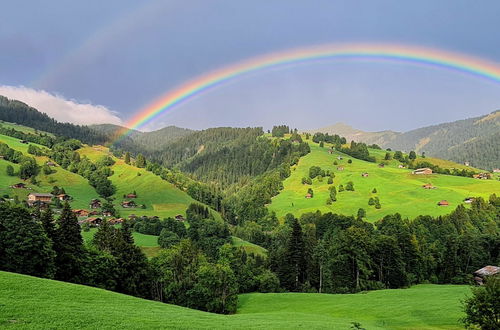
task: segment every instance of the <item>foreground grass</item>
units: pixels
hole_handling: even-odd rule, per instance
[[[272,199],[272,203],[267,207],[275,212],[281,218],[288,213],[292,213],[297,216],[304,213],[319,210],[323,212],[330,212],[348,215],[356,215],[359,208],[365,208],[367,215],[366,220],[371,221],[377,220],[388,214],[399,213],[405,217],[413,218],[422,214],[435,216],[448,214],[467,197],[482,197],[487,198],[491,193],[500,192],[500,181],[494,180],[479,180],[470,178],[446,175],[411,175],[411,170],[398,168],[399,161],[392,161],[383,168],[379,168],[377,163],[372,163],[356,159],[347,155],[336,152],[329,154],[327,146],[321,148],[315,143],[310,142],[311,153],[301,158],[298,165],[294,166],[290,177],[284,181],[284,189]],[[355,191],[345,191],[337,193],[337,201],[330,205],[326,205],[326,201],[329,196],[328,186],[326,177],[322,182],[315,178],[311,186],[302,184],[301,179],[308,176],[310,166],[318,166],[335,174],[333,185],[338,189],[340,184],[345,185],[351,180],[354,184]],[[382,208],[378,210],[368,204],[369,197],[379,197]],[[385,151],[375,150],[369,151],[380,159],[385,155]],[[312,188],[314,192],[314,197],[310,199],[305,198],[308,188]],[[446,200],[451,204],[447,207],[441,207],[436,204],[441,200]],[[428,183],[435,185],[436,189],[423,189],[421,186]],[[368,172],[368,177],[361,177],[363,172]],[[345,167],[343,171],[337,170],[337,166]],[[454,163],[442,161],[449,165]],[[377,192],[371,193],[375,187]],[[337,160],[340,155],[343,160]],[[353,163],[347,163],[350,158]],[[333,165],[335,160],[338,165]]]
[[[363,294],[337,295],[317,294],[248,294],[240,296],[238,314],[226,316],[208,313],[132,297],[99,289],[5,272],[0,272],[0,327],[31,329],[115,329],[119,328],[134,329],[279,329],[349,329],[351,322],[358,322],[368,329],[460,329],[459,319],[463,316],[460,309],[460,301],[468,292],[468,286],[458,286],[420,285],[407,289],[375,291]]]

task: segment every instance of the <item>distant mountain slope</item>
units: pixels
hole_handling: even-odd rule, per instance
[[[410,131],[397,136],[392,140],[381,145],[384,147],[389,147],[396,150],[414,150],[419,153],[424,152],[429,155],[460,162],[468,161],[471,165],[489,170],[500,166],[500,109],[487,115],[453,122],[430,126]]]
[[[381,145],[390,141],[396,138],[401,133],[388,130],[384,131],[376,132],[367,132],[360,130],[354,128],[350,126],[343,123],[337,123],[333,125],[328,126],[314,130],[310,130],[311,133],[320,132],[324,133],[335,134],[345,137],[349,141],[363,142],[369,144],[376,144]]]
[[[340,123],[315,130],[309,132],[320,132],[344,136],[348,141],[352,140],[369,144],[377,144],[384,148],[390,148],[394,150],[410,151],[414,150],[419,153],[425,152],[428,156],[433,156],[461,163],[468,162],[473,166],[489,170],[500,167],[500,109],[487,115],[468,119],[425,127],[402,133],[391,131],[367,132],[352,128],[351,126]]]

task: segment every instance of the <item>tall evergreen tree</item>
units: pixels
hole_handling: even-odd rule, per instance
[[[48,237],[53,241],[55,240],[56,236],[56,227],[54,221],[52,210],[48,207],[40,216],[41,223]]]
[[[292,226],[292,231],[289,238],[285,255],[286,262],[284,278],[283,284],[285,288],[291,291],[300,291],[302,286],[305,282],[307,265],[305,255],[305,246],[301,227],[297,219],[294,219]]]
[[[130,164],[130,153],[128,152],[126,152],[124,158],[124,160],[126,164]]]
[[[37,276],[52,278],[55,270],[54,265],[54,260],[55,254],[52,248],[52,243],[45,233],[39,222],[35,219],[23,208],[6,204],[0,205],[0,270],[15,272]]]
[[[77,283],[80,282],[81,264],[81,258],[84,252],[83,241],[81,234],[81,230],[76,216],[72,211],[68,202],[66,202],[63,207],[61,215],[57,221],[58,228],[56,229],[54,243],[54,248],[57,254],[56,261],[56,279]]]

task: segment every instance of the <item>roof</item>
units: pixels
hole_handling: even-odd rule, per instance
[[[481,276],[481,277],[494,275],[499,274],[500,274],[500,267],[488,265],[474,272],[474,275]]]
[[[53,196],[52,194],[48,193],[31,193],[28,195],[32,195],[38,197],[48,197],[52,198]]]
[[[433,170],[429,168],[417,168],[419,169],[415,169],[415,171],[420,171],[429,170]]]

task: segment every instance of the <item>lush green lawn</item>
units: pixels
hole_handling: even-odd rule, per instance
[[[32,329],[74,329],[78,328],[95,329],[115,329],[119,328],[136,329],[296,329],[349,329],[351,322],[358,322],[367,329],[460,329],[459,320],[462,316],[460,302],[469,291],[466,286],[419,285],[408,289],[375,291],[362,294],[349,295],[293,294],[248,294],[240,296],[238,314],[226,316],[213,314],[141,299],[93,288],[9,273],[0,272],[0,327]]]
[[[481,196],[487,198],[492,192],[500,193],[500,181],[492,180],[480,180],[462,177],[443,175],[411,175],[411,170],[398,168],[398,161],[393,161],[383,168],[379,168],[377,163],[372,163],[356,159],[338,152],[329,155],[327,147],[321,148],[316,143],[311,143],[311,153],[301,158],[298,165],[293,167],[291,176],[284,181],[284,189],[272,199],[272,203],[268,207],[281,217],[290,212],[296,215],[317,210],[348,215],[356,215],[359,208],[364,208],[367,213],[367,220],[374,221],[386,215],[398,212],[405,217],[413,218],[418,215],[427,214],[436,216],[449,213],[467,197],[472,196]],[[338,191],[339,185],[352,181],[354,185],[355,191],[345,191],[337,193],[337,201],[330,205],[326,205],[326,201],[329,196],[327,178],[320,182],[314,178],[312,186],[302,184],[301,179],[308,176],[310,166],[319,166],[325,170],[329,170],[335,174],[334,183]],[[379,197],[382,208],[378,210],[368,204],[369,197]],[[379,158],[383,157],[386,151],[378,150],[369,150]],[[314,197],[310,199],[305,199],[308,187],[314,190]],[[429,190],[423,189],[422,184],[430,183],[438,188]],[[446,200],[451,204],[447,207],[441,207],[436,204],[441,200]],[[368,172],[368,177],[361,177],[362,172]],[[344,171],[337,170],[337,166],[344,166]],[[375,187],[378,193],[371,193]],[[338,160],[337,156],[342,156],[343,160]],[[352,164],[348,164],[348,159],[352,159]],[[333,165],[334,161],[338,161],[338,165]]]

